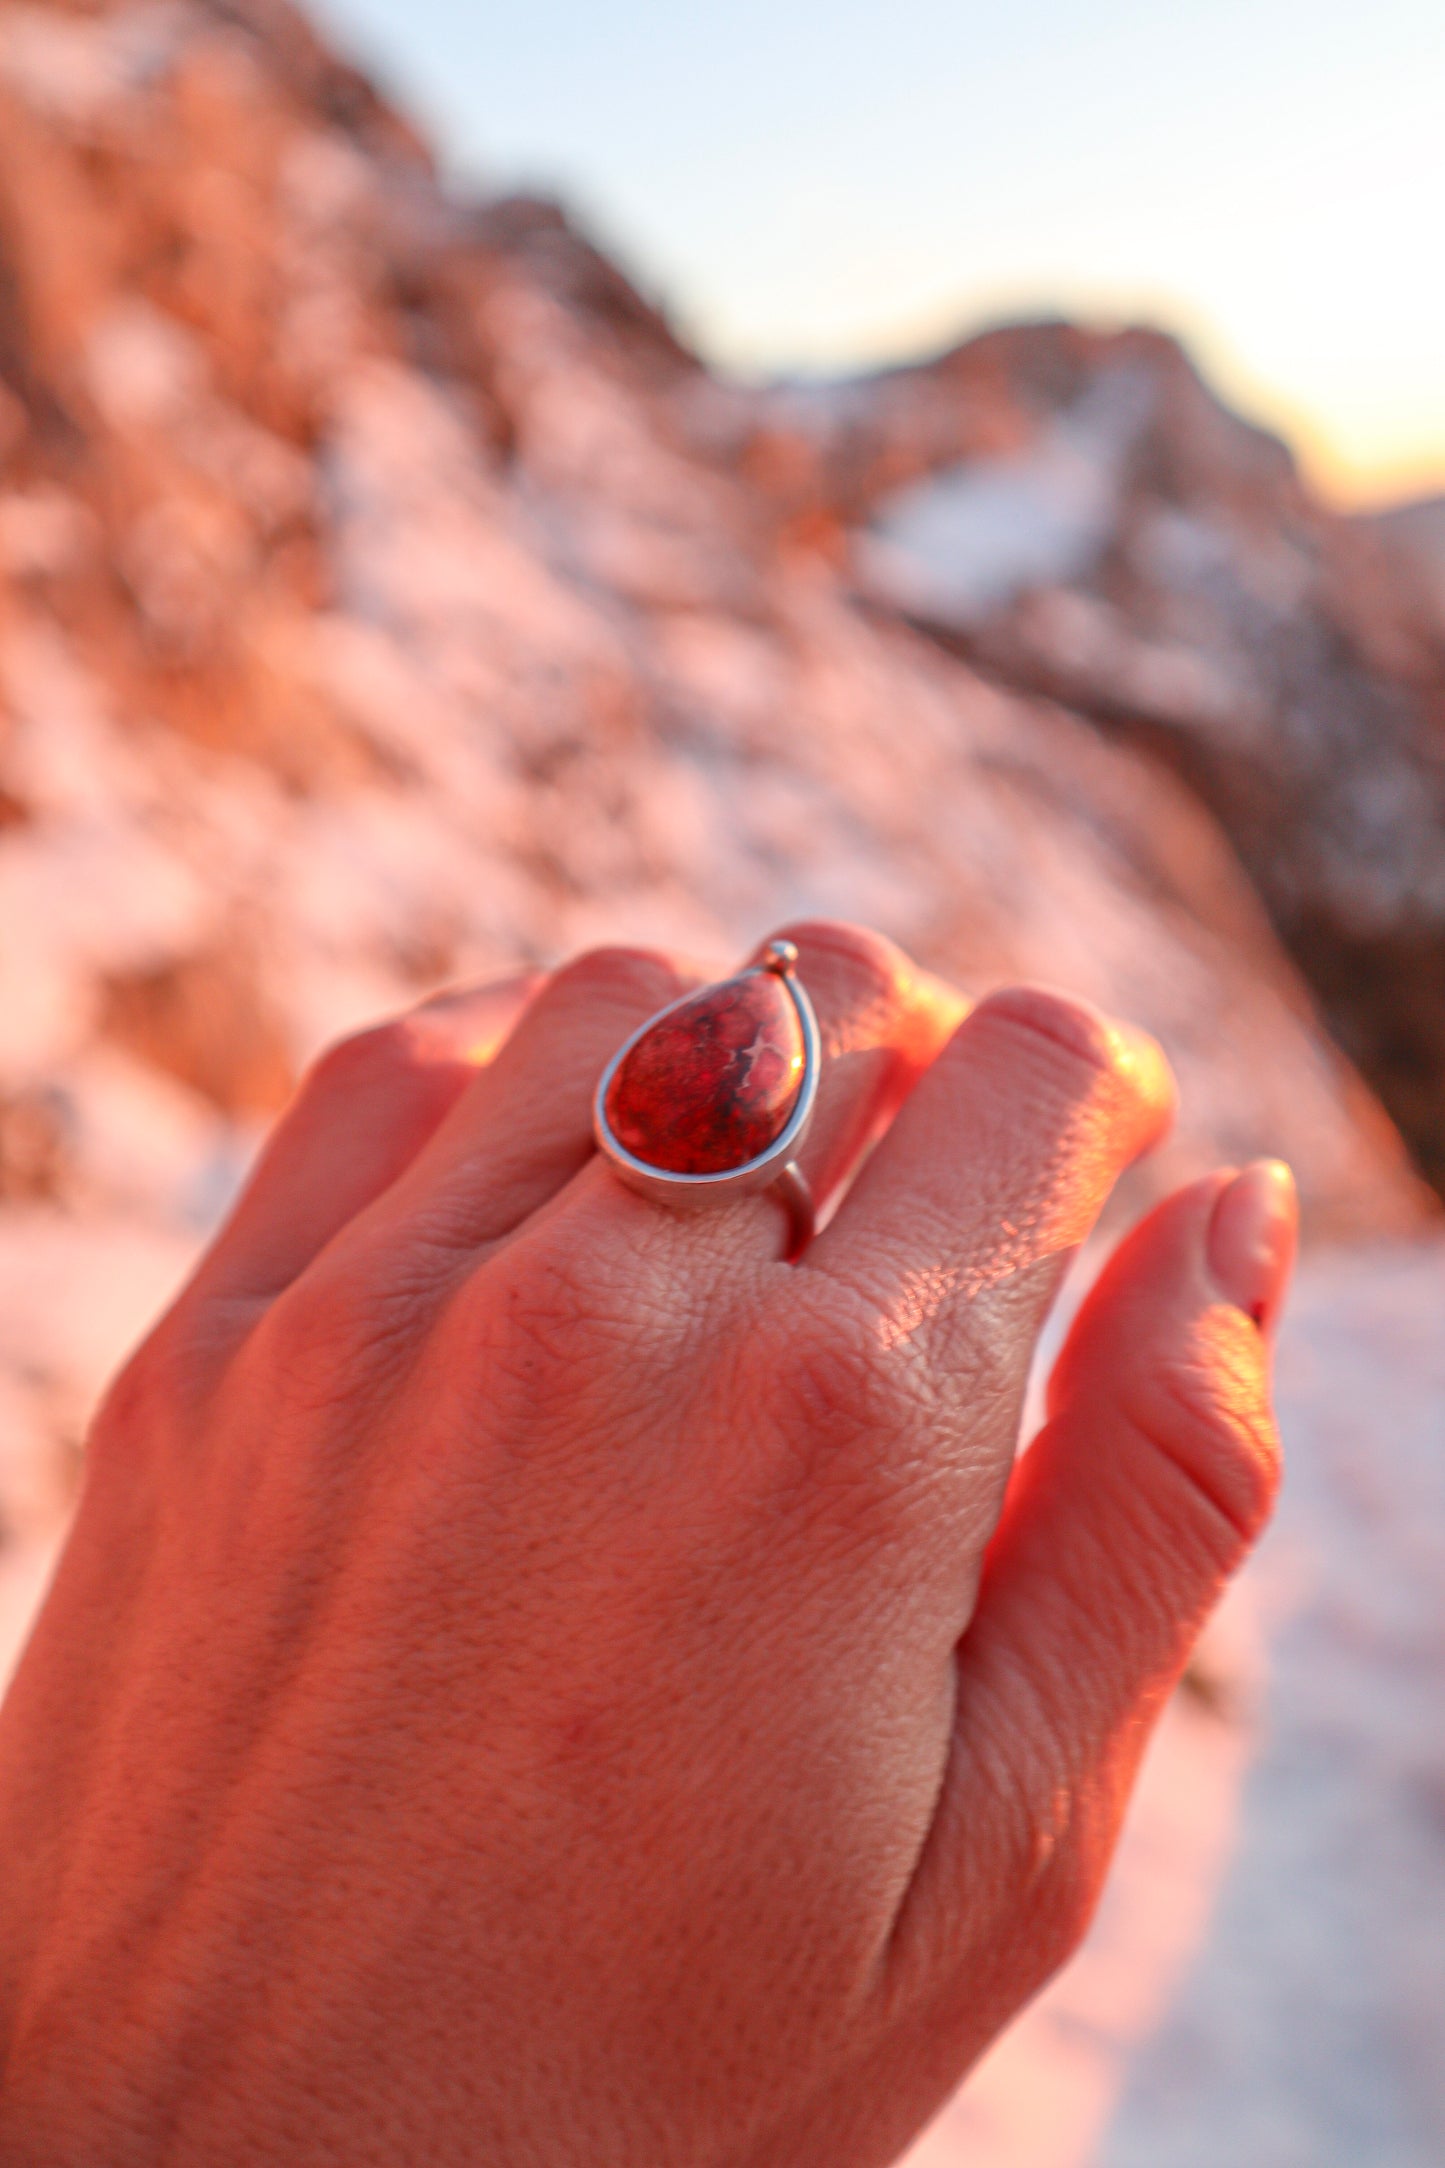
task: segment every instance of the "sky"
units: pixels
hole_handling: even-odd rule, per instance
[[[459,182],[559,191],[713,362],[746,374],[845,369],[916,355],[1004,316],[1070,313],[1096,322],[1151,321],[1181,334],[1223,395],[1288,436],[1316,483],[1336,500],[1362,505],[1445,488],[1445,0],[989,0],[627,0],[320,0],[324,23],[426,125]]]

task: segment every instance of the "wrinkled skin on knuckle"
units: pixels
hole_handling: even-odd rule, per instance
[[[1032,1350],[1044,1315],[1070,1259],[1071,1245],[1060,1238],[1046,1205],[1054,1186],[1046,1168],[1039,1189],[1045,1202],[1032,1211],[1009,1198],[1012,1231],[972,1261],[915,1269],[910,1248],[881,1241],[875,1244],[870,1279],[877,1291],[871,1335],[899,1349],[901,1359],[927,1381],[943,1421],[954,1434],[976,1433],[993,1447],[1002,1433],[1015,1434],[1023,1404]],[[920,1249],[946,1255],[955,1232],[946,1214],[920,1205],[913,1228]]]
[[[1030,1088],[1052,1100],[1083,1105],[1099,1103],[1116,1117],[1143,1119],[1173,1103],[1174,1083],[1161,1051],[1142,1034],[1124,1032],[1087,1002],[1031,984],[1000,988],[978,1004],[969,1021],[970,1034],[996,1041],[1015,1055]]]
[[[386,1382],[406,1367],[422,1341],[436,1299],[431,1278],[417,1270],[407,1271],[405,1257],[392,1252],[374,1258],[367,1249],[344,1249],[322,1256],[265,1311],[240,1353],[238,1364],[247,1379],[265,1378],[269,1398],[298,1420],[331,1418],[347,1408],[363,1408]]]
[[[889,1304],[873,1319],[872,1334],[911,1416],[910,1427],[954,1473],[973,1462],[992,1466],[1013,1455],[1027,1386],[1029,1361],[1041,1314],[1063,1268],[1064,1258],[1057,1250],[1036,1257],[1031,1236],[1024,1241],[1018,1258],[996,1257],[985,1284],[971,1286],[956,1272],[928,1271],[911,1280],[901,1259]],[[947,1230],[940,1229],[939,1247],[947,1241]]]
[[[770,1382],[762,1433],[771,1458],[764,1485],[835,1554],[840,1549],[880,1553],[909,1537],[934,1509],[932,1476],[939,1439],[940,1411],[925,1370],[907,1351],[889,1347],[879,1336],[876,1316],[866,1305],[845,1300],[804,1306],[758,1330],[759,1357],[752,1374]]]
[[[580,1421],[585,1411],[595,1423],[614,1425],[651,1403],[655,1387],[694,1346],[698,1322],[677,1299],[677,1291],[641,1258],[620,1259],[613,1249],[578,1236],[565,1215],[557,1215],[513,1241],[478,1273],[456,1307],[456,1329],[469,1340],[491,1401],[518,1432],[535,1422]]]
[[[164,1440],[173,1430],[178,1401],[190,1398],[185,1386],[186,1360],[180,1344],[180,1335],[170,1320],[163,1320],[128,1360],[108,1388],[93,1419],[87,1443],[87,1458],[92,1466],[122,1463],[132,1468],[155,1457]]]
[[[1281,1473],[1281,1447],[1268,1392],[1263,1344],[1254,1325],[1240,1313],[1221,1310],[1211,1314],[1182,1352],[1152,1364],[1127,1381],[1124,1409],[1166,1466],[1183,1476],[1206,1510],[1205,1521],[1227,1564],[1256,1541],[1274,1509]]]
[[[813,1303],[801,1298],[784,1310],[765,1309],[754,1327],[756,1359],[751,1368],[763,1388],[770,1429],[785,1442],[805,1478],[839,1452],[883,1433],[891,1418],[875,1333],[865,1315],[856,1318],[827,1301]]]
[[[1028,1367],[1040,1322],[1064,1267],[1065,1255],[1056,1250],[1026,1260],[960,1299],[942,1307],[940,1316],[916,1335],[915,1356],[928,1367],[941,1406],[953,1421],[984,1433],[994,1443],[1001,1429],[1016,1435],[1027,1383]]]
[[[147,1463],[161,1464],[169,1454],[188,1455],[202,1431],[215,1396],[224,1386],[227,1369],[256,1319],[255,1305],[211,1301],[188,1288],[152,1329],[107,1388],[91,1422],[85,1455],[89,1465],[120,1463],[135,1468]]]

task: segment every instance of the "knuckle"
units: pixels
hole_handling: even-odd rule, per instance
[[[603,1004],[631,1014],[662,1007],[686,991],[689,983],[672,960],[660,951],[618,945],[595,948],[570,960],[554,974],[545,997],[552,1003],[569,1006],[579,1001],[589,1006]]]
[[[1116,1041],[1106,1018],[1087,1001],[1039,985],[1021,984],[994,990],[977,1005],[973,1019],[976,1030],[986,1027],[1036,1042],[1094,1070],[1112,1074],[1116,1060]]]
[[[220,1326],[184,1299],[157,1323],[108,1385],[91,1420],[85,1451],[92,1464],[119,1462],[131,1467],[167,1452],[174,1441],[192,1439],[238,1338],[229,1319]]]
[[[819,1440],[824,1451],[837,1442],[887,1433],[903,1409],[895,1383],[871,1342],[830,1322],[811,1323],[790,1338],[786,1360],[789,1385],[787,1411],[790,1421]]]
[[[877,982],[890,984],[903,972],[911,968],[906,957],[889,939],[869,928],[844,921],[809,919],[792,922],[777,929],[772,938],[790,941],[805,953],[831,959],[844,968]]]
[[[799,950],[801,974],[820,1011],[832,1052],[844,1051],[861,1033],[864,1040],[884,1033],[915,973],[911,962],[891,941],[867,928],[840,921],[804,920],[781,927],[773,938],[791,941]],[[842,1031],[844,1045],[831,1044]]]
[[[1161,1052],[1141,1034],[1127,1034],[1086,1000],[1037,985],[1023,984],[997,989],[976,1006],[968,1027],[971,1036],[996,1035],[1065,1082],[1075,1096],[1091,1096],[1100,1089],[1141,1097],[1169,1073]]]
[[[175,1387],[175,1365],[171,1339],[163,1326],[154,1331],[129,1358],[108,1387],[94,1418],[88,1449],[91,1457],[126,1455],[152,1437],[168,1413]]]
[[[352,1345],[349,1314],[334,1283],[321,1283],[310,1273],[290,1287],[259,1324],[247,1351],[251,1367],[259,1366],[274,1379],[287,1400],[313,1411],[332,1406],[345,1398]]]
[[[788,1448],[788,1464],[826,1510],[845,1504],[850,1519],[864,1515],[872,1528],[903,1510],[915,1487],[910,1475],[919,1460],[919,1440],[931,1432],[931,1417],[908,1366],[882,1345],[870,1321],[830,1315],[807,1315],[791,1320],[785,1339],[766,1366],[767,1374],[786,1381],[786,1391],[778,1394],[772,1428],[781,1432]]]
[[[254,1330],[245,1352],[250,1364],[266,1370],[289,1408],[302,1414],[321,1415],[374,1392],[387,1373],[401,1366],[416,1335],[424,1310],[424,1290],[394,1270],[381,1278],[356,1259],[311,1266],[270,1308]]]
[[[485,1367],[491,1383],[505,1382],[527,1400],[566,1400],[621,1376],[641,1380],[656,1375],[680,1326],[665,1302],[649,1301],[635,1274],[617,1272],[614,1258],[601,1256],[569,1228],[556,1224],[540,1227],[511,1244],[493,1268],[477,1278],[461,1309],[467,1332],[482,1342]]]
[[[1186,1359],[1157,1366],[1137,1380],[1125,1409],[1151,1446],[1182,1475],[1206,1507],[1224,1547],[1231,1552],[1253,1544],[1271,1515],[1281,1478],[1281,1451],[1277,1427],[1263,1388],[1263,1369],[1257,1346],[1228,1347],[1217,1344]],[[1257,1340],[1254,1327],[1241,1318],[1239,1339],[1246,1333]]]

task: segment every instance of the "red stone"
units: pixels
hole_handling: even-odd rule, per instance
[[[635,1157],[670,1173],[719,1173],[746,1163],[764,1152],[787,1125],[803,1081],[805,1054],[802,1030],[792,998],[776,973],[759,970],[707,987],[652,1025],[619,1066],[606,1094],[605,1114],[613,1135]]]

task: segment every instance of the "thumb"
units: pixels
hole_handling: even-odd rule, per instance
[[[938,1966],[969,1945],[977,1927],[977,1861],[983,1836],[995,1883],[1013,1888],[1024,1959],[1037,1985],[1074,1947],[1091,1915],[1147,1733],[1219,1594],[1263,1530],[1278,1486],[1278,1443],[1269,1396],[1269,1339],[1294,1257],[1297,1211],[1293,1178],[1281,1163],[1259,1162],[1238,1175],[1217,1174],[1178,1193],[1155,1210],[1117,1250],[1079,1314],[1051,1380],[1048,1421],[1014,1472],[973,1622],[959,1650],[954,1744],[937,1815],[909,1901]]]

